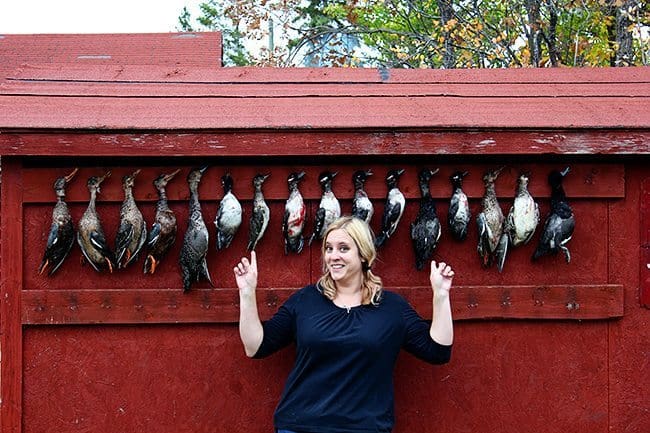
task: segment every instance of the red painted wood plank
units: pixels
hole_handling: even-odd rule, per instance
[[[468,83],[485,84],[494,84],[539,83],[543,84],[576,83],[650,83],[650,67],[616,68],[548,68],[460,69],[448,70],[428,69],[422,70],[392,69],[386,70],[351,68],[281,68],[231,67],[219,69],[191,65],[163,66],[157,65],[156,58],[151,58],[148,64],[140,64],[123,61],[121,65],[103,64],[76,64],[66,59],[55,65],[43,58],[38,65],[25,65],[10,75],[11,78],[63,80],[128,81],[202,82],[225,83],[299,83],[304,82],[317,83],[415,83],[464,84]],[[217,54],[211,52],[210,59]]]
[[[482,97],[513,97],[528,98],[551,97],[559,98],[620,97],[635,98],[650,97],[650,83],[621,83],[614,86],[609,83],[598,84],[588,83],[568,83],[512,84],[494,83],[478,85],[474,83],[457,84],[401,83],[376,84],[362,83],[210,83],[185,82],[181,83],[151,82],[127,82],[66,81],[10,79],[0,85],[0,95],[13,96],[75,96],[114,97],[215,97],[246,98],[281,97],[343,97],[347,96],[360,97],[377,96],[390,97],[421,96],[434,97],[438,96],[471,98]]]
[[[184,295],[180,290],[115,290],[33,290],[23,292],[22,323],[26,325],[63,324],[221,323],[236,323],[239,316],[239,301],[237,289],[198,289]],[[623,285],[568,285],[561,286],[457,286],[453,291],[452,304],[454,320],[500,318],[523,319],[605,319],[623,316]],[[262,319],[268,319],[295,289],[274,289],[258,290],[258,305]],[[392,289],[407,298],[423,317],[431,317],[431,292],[429,287],[413,287]]]
[[[28,35],[4,34],[0,41],[0,56],[4,63],[16,65],[28,64],[37,65],[34,70],[49,69],[51,64],[65,64],[64,69],[71,66],[93,69],[98,67],[102,69],[109,65],[119,77],[120,64],[139,65],[164,65],[169,68],[188,67],[221,67],[221,32],[204,32],[200,33],[151,33],[129,34],[48,34]]]
[[[451,362],[447,365],[434,369],[408,356],[401,356],[395,380],[396,389],[401,391],[396,396],[396,425],[407,427],[399,433],[427,431],[516,433],[522,430],[543,433],[571,432],[576,433],[608,432],[610,401],[608,393],[608,375],[610,368],[607,357],[610,342],[607,337],[607,328],[624,320],[607,322],[481,321],[457,323],[455,327],[455,342]],[[616,432],[625,431],[628,424],[623,424]],[[645,429],[629,430],[639,433]],[[434,423],[436,427],[423,428]],[[627,351],[623,349],[621,355],[625,356]]]
[[[640,255],[639,259],[640,279],[640,289],[639,296],[641,305],[650,309],[650,178],[646,178],[641,182],[640,201]]]
[[[526,130],[480,130],[462,131],[453,130],[413,131],[397,130],[389,131],[382,128],[377,131],[324,131],[311,132],[302,130],[280,131],[248,131],[218,132],[213,130],[199,131],[165,131],[133,133],[108,133],[104,131],[28,131],[16,132],[4,131],[0,136],[0,155],[49,156],[73,157],[71,164],[80,157],[127,156],[169,157],[244,156],[301,156],[318,157],[342,156],[370,158],[380,156],[416,156],[424,163],[436,163],[444,156],[463,155],[467,158],[475,158],[479,155],[515,156],[554,155],[646,155],[650,154],[650,130],[618,130],[614,129],[530,131]]]
[[[22,229],[22,177],[20,160],[13,158],[2,158],[2,182],[0,188],[3,214],[1,223],[2,241],[0,248],[2,259],[0,267],[0,343],[0,384],[0,394],[2,401],[0,412],[2,433],[21,433],[22,379],[22,327],[20,318],[22,305],[21,297],[23,280],[21,271],[23,258]]]
[[[291,350],[285,350],[264,361],[252,360],[246,357],[235,325],[178,325],[163,326],[45,326],[25,327],[24,433],[63,432],[113,433],[117,432],[196,433],[228,432],[263,433],[273,432],[272,415],[293,359]]]
[[[482,98],[436,97],[362,97],[250,98],[116,98],[96,97],[88,98],[5,96],[0,98],[0,109],[4,114],[0,121],[0,128],[127,129],[304,129],[387,128],[564,128],[568,126],[575,128],[648,128],[649,124],[650,98],[603,97],[562,99],[552,98]]]
[[[319,200],[322,192],[317,178],[321,172],[328,170],[338,172],[333,184],[334,191],[339,199],[351,199],[354,194],[352,179],[354,171],[361,169],[369,169],[374,173],[366,183],[366,191],[372,199],[384,200],[387,192],[385,177],[390,167],[374,163],[367,164],[333,161],[331,165],[296,164],[291,166],[283,165],[250,165],[245,162],[237,165],[222,165],[216,160],[216,166],[205,160],[209,167],[204,174],[199,190],[201,199],[207,201],[219,200],[224,196],[219,179],[227,172],[232,175],[234,182],[234,192],[240,200],[251,200],[253,195],[252,178],[259,173],[271,173],[264,186],[265,197],[269,200],[286,200],[288,193],[286,178],[292,171],[306,171],[300,189],[304,199]],[[530,172],[529,190],[534,197],[541,198],[550,197],[550,188],[547,182],[547,176],[553,169],[562,169],[568,165],[571,171],[564,181],[565,191],[570,198],[619,198],[624,196],[625,173],[623,164],[585,163],[552,163],[527,164],[515,163],[504,167],[496,183],[498,197],[513,198],[519,172]],[[91,176],[100,176],[108,170],[113,174],[102,185],[99,202],[121,202],[124,197],[121,185],[122,177],[133,172],[138,166],[127,167],[122,166],[82,167],[66,190],[66,202],[88,202],[87,179]],[[479,199],[484,193],[482,177],[485,172],[498,167],[498,165],[474,164],[436,164],[432,161],[431,167],[440,169],[430,183],[432,196],[447,200],[451,193],[449,178],[454,171],[469,171],[463,186],[468,197]],[[169,200],[187,202],[189,195],[186,178],[192,166],[169,166],[160,167],[144,167],[138,175],[133,192],[138,202],[152,202],[157,200],[157,194],[151,182],[161,173],[169,173],[179,168],[182,170],[168,186],[167,191]],[[73,167],[58,168],[24,168],[24,203],[51,203],[55,201],[52,186],[56,178],[67,175]],[[398,184],[407,199],[420,199],[418,174],[423,165],[410,162],[393,165],[406,169]]]

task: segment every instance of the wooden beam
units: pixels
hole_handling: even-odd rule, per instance
[[[0,293],[0,372],[0,392],[2,403],[0,407],[0,416],[2,433],[20,433],[22,429],[22,381],[23,367],[21,310],[22,306],[21,294],[23,281],[22,274],[23,249],[22,218],[22,174],[20,161],[15,158],[2,158],[2,181],[0,189],[2,205],[1,238]]]
[[[125,155],[132,157],[146,156],[151,158],[182,157],[293,157],[307,156],[368,158],[390,156],[413,156],[439,161],[443,158],[489,156],[527,157],[545,155],[579,156],[592,155],[650,155],[650,129],[634,130],[603,129],[597,130],[478,130],[465,131],[451,130],[409,131],[405,130],[347,131],[339,129],[335,131],[245,131],[217,132],[213,129],[202,131],[155,131],[135,133],[131,131],[117,132],[79,130],[75,132],[65,131],[4,131],[0,136],[0,155],[75,157],[113,157]]]
[[[640,283],[639,296],[640,304],[646,308],[650,308],[650,176],[641,181],[640,202],[640,261],[639,265],[640,273]]]
[[[23,292],[22,322],[26,325],[99,324],[205,323],[237,323],[239,315],[239,301],[237,289],[197,289],[185,294],[178,290],[153,290],[117,289],[113,290],[29,290]],[[499,318],[508,319],[607,319],[623,316],[623,285],[596,285],[536,286],[463,286],[453,289],[452,306],[455,320]],[[287,288],[267,288],[258,290],[258,305],[262,319],[268,319],[295,290]],[[401,288],[394,290],[405,296],[424,318],[431,318],[431,289],[427,287]]]

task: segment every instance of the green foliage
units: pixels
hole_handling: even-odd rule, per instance
[[[200,28],[223,31],[227,64],[350,66],[423,68],[460,67],[466,68],[540,66],[613,66],[621,48],[619,41],[624,35],[632,38],[630,62],[638,65],[647,64],[650,47],[648,36],[650,17],[647,2],[627,0],[325,0],[262,0],[258,1],[226,0],[211,0],[201,5],[201,16],[196,20]],[[193,29],[189,15],[185,9],[179,20],[183,29]],[[267,48],[263,42],[270,39],[268,21],[272,21],[275,36]],[[623,30],[616,24],[622,13],[628,24]],[[244,49],[243,39],[257,42],[253,49]],[[539,54],[537,63],[533,52]]]
[[[192,18],[186,7],[184,7],[179,19],[179,30],[192,32],[198,30],[221,31],[223,40],[223,63],[227,66],[246,66],[252,64],[251,58],[244,45],[244,38],[236,23],[226,17],[225,12],[230,2],[226,0],[211,0],[200,5],[201,15],[195,20],[199,27],[192,26]]]

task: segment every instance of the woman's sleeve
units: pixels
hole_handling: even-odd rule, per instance
[[[295,340],[295,308],[300,292],[296,292],[289,298],[269,320],[262,323],[263,329],[263,340],[254,357],[255,358],[263,358],[268,356],[285,347]]]
[[[423,320],[412,307],[407,302],[403,311],[403,317],[405,324],[405,332],[403,346],[406,351],[412,354],[420,359],[432,364],[444,364],[450,361],[452,345],[447,346],[437,343],[430,337],[430,330],[431,322]]]

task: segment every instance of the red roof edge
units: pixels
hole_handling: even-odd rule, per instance
[[[36,65],[53,64],[76,66],[93,65],[125,65],[222,67],[222,36],[220,32],[193,32],[189,33],[151,33],[129,34],[0,34],[0,71],[2,80],[19,65],[32,64]]]

